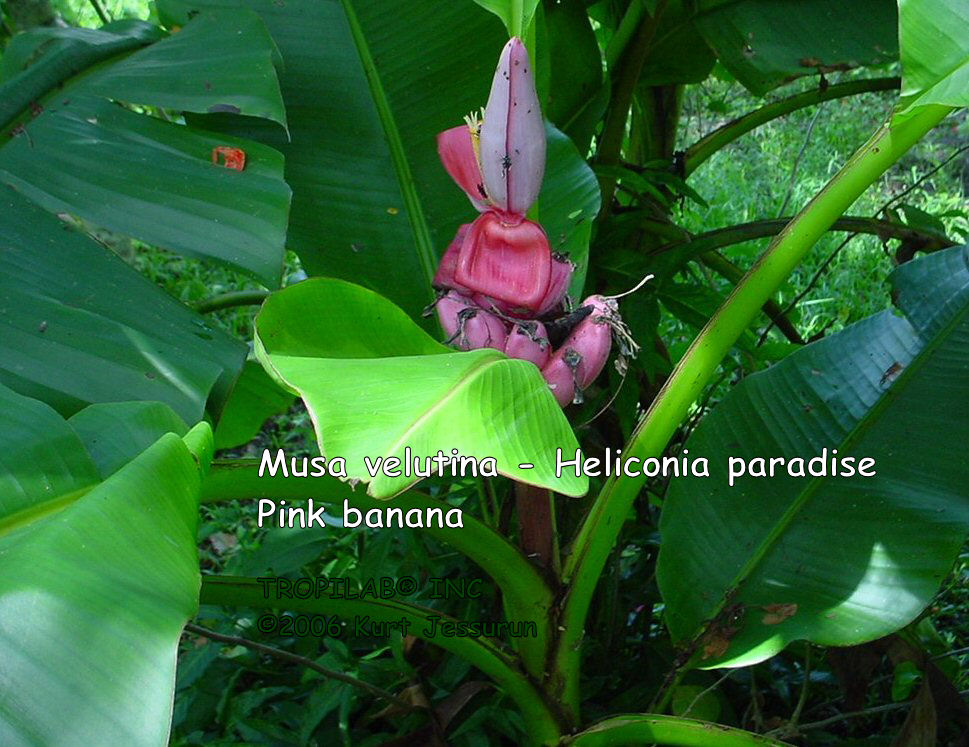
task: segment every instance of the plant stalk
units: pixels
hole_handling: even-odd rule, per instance
[[[644,9],[635,37],[623,55],[605,117],[602,136],[597,149],[596,162],[603,165],[617,165],[620,159],[629,111],[640,75],[661,18],[668,0],[660,0],[652,17]],[[600,220],[609,214],[616,181],[614,177],[602,177],[600,181],[602,205]]]
[[[312,670],[330,679],[342,682],[363,690],[375,696],[389,701],[407,713],[420,707],[403,700],[388,691],[352,676],[324,667],[312,659],[241,637],[223,634],[188,622],[185,626],[186,631],[210,640],[235,646],[241,646],[266,655],[293,663]]]
[[[662,234],[674,240],[649,252],[651,258],[682,250],[689,250],[688,258],[748,241],[775,236],[793,221],[793,217],[783,217],[776,219],[768,219],[739,224],[694,235],[684,237],[685,231],[654,220],[643,221],[643,228]],[[845,216],[837,219],[827,230],[871,234],[879,237],[915,241],[936,248],[946,248],[955,244],[947,236],[914,228],[895,221],[859,216]],[[639,277],[639,267],[629,276]]]
[[[756,317],[762,307],[820,237],[857,198],[923,136],[954,109],[944,106],[927,104],[897,124],[884,124],[855,154],[810,203],[779,234],[692,343],[637,426],[628,445],[623,450],[624,455],[642,459],[661,456],[676,431],[738,337]],[[570,585],[559,624],[563,629],[558,642],[554,668],[569,677],[564,698],[567,703],[579,702],[578,675],[584,626],[596,583],[634,501],[646,477],[609,478],[580,527],[563,568],[563,582]]]
[[[103,25],[111,23],[111,18],[102,4],[100,0],[90,0],[90,3]]]
[[[521,549],[525,556],[551,575],[556,576],[559,569],[559,562],[552,493],[546,489],[520,482],[515,482],[515,498],[519,525]]]
[[[689,175],[720,149],[761,125],[800,109],[827,101],[868,92],[895,90],[900,87],[900,77],[884,77],[851,81],[822,87],[767,104],[722,126],[708,134],[686,149],[684,161],[684,177]]]
[[[192,307],[199,313],[204,314],[219,310],[241,306],[262,304],[269,295],[269,291],[260,289],[252,290],[232,291],[220,294],[195,303]]]

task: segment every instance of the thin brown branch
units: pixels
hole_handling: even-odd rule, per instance
[[[857,711],[841,714],[817,721],[799,725],[797,728],[799,732],[824,728],[844,721],[907,708],[911,706],[913,701],[907,701],[898,703],[891,703]],[[781,736],[788,727],[785,726],[766,732],[764,736],[770,737]],[[964,690],[958,693],[962,696],[969,695],[969,690]]]
[[[185,630],[208,639],[232,645],[242,646],[275,658],[297,664],[312,670],[330,679],[336,680],[366,691],[371,694],[391,702],[395,705],[407,711],[418,710],[419,706],[403,700],[388,691],[347,674],[327,668],[308,658],[237,636],[222,634],[192,623],[185,624]]]

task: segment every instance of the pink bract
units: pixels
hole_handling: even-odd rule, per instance
[[[495,213],[485,212],[473,223],[459,252],[454,278],[457,283],[473,291],[513,305],[531,309],[538,309],[549,287],[551,272],[551,251],[545,231],[536,223],[522,219],[517,225],[506,223]]]
[[[480,156],[485,188],[491,201],[499,210],[518,215],[524,215],[535,201],[539,193],[544,175],[546,151],[546,139],[544,122],[537,95],[534,72],[526,47],[520,38],[514,37],[504,47],[495,74],[480,133]]]

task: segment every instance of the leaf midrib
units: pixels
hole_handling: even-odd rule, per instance
[[[498,365],[509,359],[497,352],[487,357],[482,356],[482,360],[465,370],[461,377],[445,396],[441,398],[415,419],[411,425],[406,428],[401,437],[388,447],[384,456],[391,456],[399,450],[405,443],[410,435],[416,431],[448,403],[482,374],[483,370],[493,365]]]
[[[960,311],[953,315],[949,323],[932,338],[901,372],[893,384],[858,422],[839,444],[839,451],[845,451],[855,445],[868,431],[870,426],[878,422],[884,410],[899,397],[898,393],[903,391],[910,379],[920,371],[938,348],[969,315],[969,297]],[[804,506],[821,488],[833,479],[829,477],[817,477],[812,479],[795,499],[738,572],[725,590],[724,596],[701,625],[694,637],[703,633],[707,627],[707,622],[716,618],[723,610],[729,598],[735,598],[729,591],[738,589],[762,563],[779,540],[791,525]],[[914,328],[910,320],[906,318],[905,322]],[[966,289],[965,285],[960,289],[964,293]]]
[[[368,82],[375,107],[386,137],[397,180],[406,209],[413,234],[418,257],[425,277],[427,292],[431,287],[437,263],[427,221],[404,148],[399,128],[367,41],[353,5],[353,0],[341,0],[352,38],[357,49],[364,72]]]
[[[99,483],[89,485],[44,501],[34,503],[28,507],[0,519],[0,538],[26,526],[44,517],[57,513],[78,500],[96,487]]]

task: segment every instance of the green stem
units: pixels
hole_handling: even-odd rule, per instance
[[[99,18],[103,24],[107,24],[111,22],[111,19],[106,10],[99,0],[89,0]]]
[[[629,5],[616,31],[610,40],[605,51],[605,58],[608,69],[611,73],[624,54],[635,32],[639,27],[646,13],[646,8],[644,0],[630,0]]]
[[[268,290],[243,290],[223,293],[203,300],[193,305],[196,311],[203,314],[232,307],[251,305],[260,305],[270,295]]]
[[[675,255],[677,263],[713,251],[744,242],[778,235],[792,221],[793,217],[782,217],[739,224],[691,236],[684,237],[685,230],[650,219],[644,220],[642,224],[645,229],[674,240],[648,253],[652,258],[676,252],[683,252]],[[946,236],[910,227],[899,222],[859,216],[846,216],[837,219],[827,230],[869,234],[881,237],[928,242],[934,247],[943,248],[954,245]],[[639,278],[638,269],[631,274]]]
[[[607,747],[618,744],[659,744],[677,747],[760,747],[768,745],[778,747],[786,744],[767,737],[723,725],[691,719],[649,714],[630,714],[612,717],[600,722],[578,734],[563,740],[562,744],[577,747]]]
[[[535,744],[556,743],[562,732],[555,713],[533,681],[517,668],[515,658],[508,655],[493,639],[441,635],[441,622],[453,620],[435,610],[397,601],[335,598],[325,594],[304,599],[290,598],[278,599],[271,588],[268,594],[258,579],[223,576],[203,576],[200,598],[200,604],[239,606],[257,609],[283,609],[288,611],[337,616],[352,626],[357,616],[368,616],[372,622],[388,622],[407,621],[409,633],[426,640],[465,659],[491,678],[514,700],[521,710],[530,736]],[[431,618],[439,618],[437,628],[428,634]]]
[[[341,672],[324,667],[311,659],[241,637],[223,634],[188,622],[185,626],[185,631],[203,637],[208,640],[248,648],[259,653],[293,663],[312,670],[327,678],[342,682],[363,690],[375,696],[389,701],[405,712],[409,712],[419,707],[397,697],[392,693],[367,682]]]
[[[523,0],[511,0],[510,4],[512,13],[511,20],[510,36],[515,37],[522,37],[524,32],[523,15]]]
[[[484,570],[501,589],[508,620],[534,621],[538,629],[537,637],[517,639],[519,654],[526,669],[533,677],[540,678],[545,668],[550,646],[550,613],[554,600],[553,593],[539,572],[512,543],[482,522],[465,513],[462,529],[427,527],[424,531],[460,551]],[[373,499],[334,478],[315,478],[311,480],[298,480],[266,474],[259,478],[257,459],[215,461],[202,487],[201,501],[205,503],[273,497],[291,499],[313,499],[324,504],[336,506],[342,513],[343,501],[348,499],[354,507],[363,511],[386,508],[387,502]],[[406,510],[413,508],[440,507],[442,502],[411,491],[394,499],[394,506]]]
[[[944,106],[926,105],[896,125],[885,124],[859,150],[771,244],[692,343],[637,426],[628,445],[622,450],[626,458],[660,457],[676,431],[738,337],[756,317],[762,307],[820,237],[857,198],[926,133],[954,109]],[[555,670],[570,675],[565,701],[577,700],[581,642],[585,620],[599,576],[646,477],[609,478],[580,527],[563,570],[563,582],[570,586],[559,624],[563,629],[555,653]]]
[[[708,134],[685,150],[684,177],[690,174],[717,151],[752,130],[772,120],[786,115],[796,110],[831,100],[868,92],[894,90],[900,88],[900,80],[897,76],[850,81],[815,89],[767,104],[760,108],[726,124]]]
[[[802,345],[806,343],[794,325],[787,317],[779,305],[772,299],[768,299],[761,309],[791,343]],[[733,283],[737,283],[741,281],[744,275],[743,270],[718,253],[714,252],[707,252],[701,256],[700,261],[707,267]]]
[[[630,108],[638,81],[660,19],[668,0],[660,0],[653,17],[643,12],[635,37],[623,55],[618,74],[614,78],[614,85],[604,121],[603,131],[597,150],[596,163],[607,166],[619,164]],[[600,178],[602,202],[601,220],[609,214],[616,181],[612,175]]]

